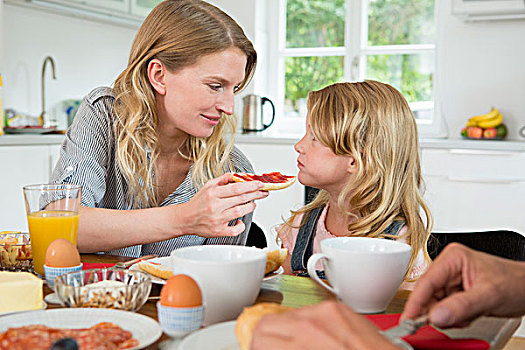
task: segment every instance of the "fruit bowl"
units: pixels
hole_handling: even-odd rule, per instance
[[[489,113],[472,117],[469,119],[465,127],[460,132],[461,136],[466,139],[479,140],[503,140],[507,135],[507,128],[505,124],[503,124],[503,116],[499,110],[493,107]]]
[[[463,139],[468,140],[486,141],[500,141],[506,139],[503,137],[485,138],[473,138],[466,136],[462,136]]]
[[[136,311],[141,308],[149,296],[151,288],[151,279],[148,274],[140,271],[133,271],[121,269],[90,269],[81,271],[68,273],[60,276],[55,280],[55,290],[60,300],[68,307],[83,307],[106,308],[118,309],[130,311]]]

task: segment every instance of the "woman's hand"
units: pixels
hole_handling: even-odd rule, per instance
[[[182,234],[195,234],[203,237],[236,236],[245,231],[245,224],[240,220],[233,226],[228,226],[228,223],[232,220],[240,218],[254,211],[256,206],[254,200],[266,198],[268,195],[268,191],[260,191],[263,185],[260,181],[256,181],[244,182],[240,183],[232,182],[230,172],[207,182],[189,202],[180,205],[174,206],[182,215],[178,215],[182,222],[182,226],[177,230]]]
[[[379,333],[377,328],[365,318],[355,313],[346,305],[333,301],[328,301],[314,306],[306,307],[290,311],[280,314],[263,316],[256,326],[252,340],[251,349],[299,349],[303,350],[312,349],[338,349],[342,350],[355,349],[399,349]]]

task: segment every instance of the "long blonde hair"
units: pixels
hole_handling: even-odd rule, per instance
[[[418,144],[417,127],[414,116],[407,102],[400,92],[391,86],[375,81],[369,81],[350,83],[337,83],[316,91],[309,93],[307,103],[311,130],[315,138],[337,155],[350,156],[356,161],[356,171],[351,182],[346,185],[337,198],[339,209],[348,215],[357,218],[348,227],[348,236],[385,237],[384,230],[396,220],[403,220],[409,229],[405,238],[412,248],[408,272],[412,269],[420,249],[424,250],[425,258],[429,261],[426,245],[431,229],[432,221],[430,212],[422,197],[420,189],[422,184]],[[330,195],[322,189],[313,201],[297,211],[292,211],[292,217],[285,222],[291,227],[298,214],[304,213],[305,218],[312,209],[327,205]],[[419,214],[421,208],[426,218],[426,225]]]
[[[238,91],[242,90],[251,80],[256,66],[257,56],[252,44],[245,35],[242,29],[232,18],[216,7],[204,1],[196,0],[165,0],[153,9],[140,27],[131,47],[128,65],[115,81],[113,90],[116,97],[113,113],[115,117],[114,129],[117,146],[117,160],[119,168],[126,180],[129,188],[128,199],[135,207],[145,207],[158,205],[153,176],[156,161],[160,153],[160,148],[156,128],[158,124],[158,115],[153,88],[149,82],[147,71],[148,63],[153,59],[159,59],[171,73],[196,63],[203,56],[222,51],[232,47],[239,48],[247,57],[244,80],[240,85]],[[192,172],[193,185],[199,188],[208,180],[231,170],[229,155],[233,147],[233,137],[236,127],[235,117],[224,115],[210,137],[205,139],[189,136],[185,144],[179,152],[193,163]],[[223,136],[228,131],[232,134],[227,143]]]

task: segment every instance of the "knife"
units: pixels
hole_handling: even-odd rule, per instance
[[[414,334],[419,329],[427,325],[428,323],[428,315],[425,314],[413,320],[409,319],[406,319],[400,322],[398,325],[381,332],[385,336],[390,339],[399,339],[405,337],[405,336]]]
[[[157,255],[145,255],[145,256],[138,258],[133,259],[125,262],[119,262],[114,265],[114,267],[118,268],[122,268],[125,269],[136,263],[137,263],[143,260],[146,260],[158,257]]]

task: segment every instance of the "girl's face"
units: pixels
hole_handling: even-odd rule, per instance
[[[210,136],[223,114],[231,115],[234,110],[234,95],[239,85],[244,80],[246,61],[246,56],[240,49],[232,47],[221,52],[203,56],[194,64],[174,73],[165,70],[164,87],[163,93],[159,93],[159,89],[155,88],[157,92],[157,103],[159,110],[159,122],[160,132],[171,136],[190,135],[202,138]]]
[[[330,193],[336,194],[340,192],[350,179],[353,172],[355,162],[351,156],[342,156],[334,154],[331,149],[325,146],[314,137],[311,131],[310,124],[307,116],[307,121],[306,134],[294,147],[299,154],[297,164],[299,169],[298,180],[304,185],[326,190]]]

